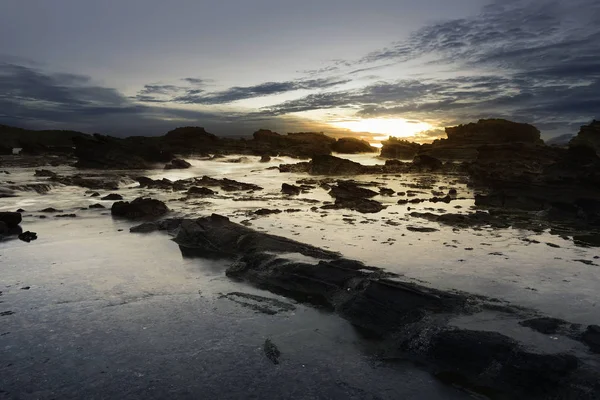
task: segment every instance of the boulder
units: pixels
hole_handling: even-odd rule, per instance
[[[216,193],[212,190],[205,187],[204,187],[193,186],[188,189],[187,194],[188,197],[198,197],[211,196],[215,194]]]
[[[361,187],[356,183],[351,181],[338,181],[336,186],[332,186],[329,194],[333,197],[337,199],[345,199],[370,198],[375,196],[379,194],[379,193],[369,189]]]
[[[391,137],[387,140],[382,142],[381,157],[395,159],[413,159],[415,155],[419,152],[421,145],[401,139]]]
[[[282,184],[281,192],[288,195],[299,195],[301,192],[301,188],[297,186],[285,183]]]
[[[433,171],[441,169],[443,166],[443,162],[438,159],[424,154],[416,155],[413,160],[412,164],[420,169],[424,169]]]
[[[119,194],[112,193],[112,194],[107,195],[103,197],[101,197],[101,200],[113,200],[111,201],[117,200],[121,200],[124,198]]]
[[[600,353],[600,326],[596,325],[590,325],[584,333],[583,332],[582,338],[583,342],[587,344],[594,353]]]
[[[259,162],[263,163],[267,163],[271,161],[271,157],[268,155],[264,155],[260,158]]]
[[[182,159],[174,159],[169,162],[171,163],[166,164],[164,168],[165,170],[176,169],[186,169],[191,167],[190,163]]]
[[[569,142],[569,146],[584,146],[594,150],[600,157],[600,121],[594,120],[590,124],[581,126],[580,130],[576,136]]]
[[[310,166],[310,174],[315,175],[355,175],[361,173],[363,168],[361,164],[350,160],[328,155],[313,156]]]
[[[347,137],[345,138],[341,138],[331,145],[331,151],[344,154],[369,153],[377,152],[377,149],[369,144],[367,141],[356,138]]]
[[[164,202],[149,198],[143,198],[139,197],[131,202],[126,202],[120,201],[116,202],[112,205],[111,212],[113,216],[126,218],[129,219],[153,218],[161,216],[165,214],[169,211]]]
[[[0,222],[2,222],[9,228],[13,228],[20,224],[22,220],[22,216],[21,213],[17,212],[0,212]]]

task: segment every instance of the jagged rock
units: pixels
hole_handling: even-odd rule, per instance
[[[0,222],[3,222],[8,228],[12,228],[17,226],[18,225],[22,222],[22,217],[21,213],[17,212],[0,212]]]
[[[297,186],[285,183],[283,183],[282,186],[281,192],[288,195],[299,195],[301,192],[301,188]]]
[[[578,133],[569,143],[570,146],[582,146],[587,147],[593,149],[600,157],[600,121],[594,120],[589,124],[581,127]]]
[[[113,194],[110,194],[101,198],[101,200],[113,200],[111,201],[117,200],[121,200],[124,198],[119,194],[111,193]]]
[[[298,253],[308,256],[325,259],[339,258],[339,254],[285,238],[255,231],[244,226],[232,222],[227,218],[213,213],[213,216],[200,218],[196,220],[183,220],[174,241],[185,249],[193,250],[197,253],[204,253],[208,254],[215,253],[231,257],[239,256],[254,251],[267,251],[279,253]]]
[[[310,163],[310,174],[315,175],[355,175],[361,173],[364,167],[359,163],[354,162],[350,160],[328,155],[319,156],[313,157]]]
[[[53,177],[57,175],[57,174],[51,171],[43,169],[39,170],[35,170],[34,176],[45,177]]]
[[[28,243],[32,241],[37,239],[37,234],[34,232],[26,231],[24,232],[19,234],[18,237],[21,240]]]
[[[311,163],[309,162],[299,162],[301,163],[291,164],[280,164],[279,167],[280,172],[289,173],[307,173],[309,172],[311,167]]]
[[[214,191],[205,187],[201,187],[193,186],[188,189],[187,194],[188,197],[202,197],[215,195]]]
[[[205,186],[213,187],[216,186],[220,187],[223,191],[246,191],[263,190],[263,188],[257,185],[248,183],[241,182],[233,180],[227,178],[219,179],[211,178],[207,176],[203,176],[201,179],[195,178],[195,183]]]
[[[164,202],[149,198],[143,198],[139,197],[131,202],[126,202],[120,201],[113,203],[111,210],[111,215],[131,219],[135,219],[151,217],[158,217],[167,213],[169,210]]]
[[[115,179],[95,178],[88,177],[80,175],[66,176],[56,175],[49,177],[49,181],[56,182],[65,185],[74,186],[78,186],[94,190],[117,190],[119,186],[119,182]]]
[[[164,168],[165,170],[176,169],[186,169],[191,167],[192,165],[188,162],[182,159],[174,159],[169,162],[171,163],[166,164]]]
[[[271,157],[268,155],[264,155],[260,158],[259,162],[263,163],[267,163],[271,161]]]
[[[332,144],[331,148],[333,152],[344,154],[369,153],[377,152],[377,149],[369,144],[367,141],[356,138],[346,137],[344,138],[339,138],[336,142]]]
[[[341,199],[345,200],[349,199],[366,198],[370,198],[379,194],[372,190],[360,187],[355,182],[349,181],[338,181],[336,186],[332,186],[329,194],[333,197],[337,199]]]
[[[443,163],[438,159],[424,154],[416,155],[413,161],[413,165],[421,169],[427,169],[433,171],[442,169]]]
[[[390,137],[387,141],[383,141],[381,151],[381,157],[385,158],[398,159],[413,159],[415,155],[419,152],[421,145],[411,142],[393,137]]]

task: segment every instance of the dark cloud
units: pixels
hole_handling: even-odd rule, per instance
[[[253,98],[262,97],[300,90],[307,90],[326,89],[349,82],[349,80],[324,78],[325,79],[309,79],[281,82],[267,82],[252,86],[240,87],[232,87],[223,91],[208,93],[194,93],[188,92],[183,95],[175,97],[171,101],[179,103],[210,105],[231,103],[236,101]]]

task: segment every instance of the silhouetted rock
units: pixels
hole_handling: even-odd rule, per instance
[[[369,189],[361,187],[355,182],[349,181],[338,181],[336,185],[331,187],[329,194],[333,197],[337,199],[347,199],[366,198],[370,198],[375,196],[379,194],[379,193]]]
[[[191,167],[190,163],[184,160],[180,159],[173,159],[169,163],[165,165],[164,169],[168,170],[173,169],[186,169]]]
[[[259,162],[264,163],[270,162],[271,161],[271,157],[268,155],[264,155],[260,158]]]
[[[589,124],[581,127],[579,132],[569,143],[570,146],[583,146],[588,147],[594,149],[596,153],[600,156],[600,121],[594,120]]]
[[[596,325],[590,325],[584,333],[581,339],[589,346],[591,350],[597,353],[600,353],[600,326]]]
[[[345,138],[341,138],[331,145],[331,151],[344,154],[369,153],[377,152],[377,149],[369,144],[367,141],[356,138],[346,137]]]
[[[111,210],[111,215],[131,219],[137,219],[151,217],[158,217],[165,214],[169,211],[164,202],[149,198],[143,198],[139,197],[131,202],[125,202],[121,201],[113,203]]]
[[[28,243],[32,241],[37,239],[37,234],[34,232],[26,231],[24,232],[19,234],[18,237],[20,240]]]
[[[322,155],[311,158],[310,173],[313,175],[355,175],[361,173],[364,167],[359,163],[354,162],[350,160],[328,155]]]
[[[438,170],[442,168],[443,164],[439,159],[427,155],[421,154],[416,156],[413,160],[413,165],[421,169],[428,169],[433,171]]]
[[[381,157],[387,158],[398,159],[413,159],[415,155],[419,152],[421,145],[401,139],[391,137],[387,140],[382,142]]]

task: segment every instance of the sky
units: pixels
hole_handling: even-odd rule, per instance
[[[536,124],[545,138],[577,132],[579,126],[600,115],[600,0],[397,0],[215,0],[1,0],[0,5],[0,123],[38,129],[71,129],[117,135],[157,135],[179,126],[201,126],[220,136],[243,136],[263,127],[281,132],[320,131],[346,136],[348,130],[428,139],[443,135],[443,127],[485,118],[503,118]]]

